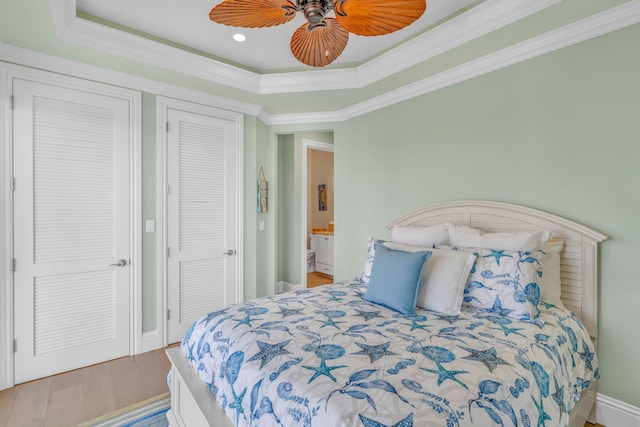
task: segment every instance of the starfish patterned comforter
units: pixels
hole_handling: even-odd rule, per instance
[[[461,316],[445,316],[419,308],[414,316],[406,316],[362,299],[363,285],[357,281],[338,284],[265,297],[210,313],[194,323],[182,341],[182,349],[232,421],[238,426],[399,426],[567,426],[569,413],[583,390],[599,377],[599,373],[592,343],[579,319],[567,310],[542,304],[541,324],[528,323],[473,309],[464,309]]]

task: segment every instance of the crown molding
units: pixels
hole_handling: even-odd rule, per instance
[[[258,92],[260,83],[258,74],[214,60],[132,34],[77,17],[76,12],[76,0],[53,0],[52,5],[56,34],[62,40],[152,65],[183,73],[191,76],[253,92]]]
[[[337,111],[329,112],[294,114],[282,114],[267,116],[266,124],[300,124],[324,122],[338,122],[348,120],[370,112],[474,78],[580,42],[635,24],[640,23],[640,0],[633,0],[616,7],[501,50],[495,52],[397,89]]]
[[[83,63],[68,59],[0,43],[0,61],[13,64],[17,67],[22,66],[45,70],[70,76],[97,81],[117,86],[183,100],[260,117],[265,117],[266,112],[262,111],[262,106],[219,96],[164,83],[154,80]],[[8,63],[5,67],[12,67]]]
[[[452,19],[441,24],[396,48],[370,61],[358,68],[362,86],[368,85],[432,58],[521,19],[560,2],[562,0],[543,0],[539,1],[519,0],[492,0],[481,4]]]
[[[339,122],[351,119],[359,116],[493,71],[635,24],[640,23],[640,0],[632,0],[621,5],[547,33],[434,75],[379,96],[352,105],[341,110],[311,113],[271,114],[261,106],[188,89],[67,59],[28,50],[0,43],[0,61],[26,66],[99,81],[119,86],[217,107],[255,116],[268,125],[285,125]]]
[[[398,47],[387,52],[362,65],[353,68],[260,74],[227,64],[138,36],[89,21],[76,16],[76,0],[52,0],[56,32],[59,38],[66,41],[186,74],[213,82],[259,94],[269,94],[316,91],[319,86],[324,90],[332,90],[362,88],[405,69],[555,4],[562,0],[488,0]]]

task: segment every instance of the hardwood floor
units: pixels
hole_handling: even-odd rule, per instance
[[[166,376],[170,368],[170,364],[165,354],[165,348],[146,353],[123,358],[19,385],[10,389],[0,391],[0,426],[15,427],[30,426],[71,426],[148,399],[168,391]]]
[[[0,391],[0,427],[30,427],[43,426],[68,427],[148,399],[168,391],[166,377],[170,365],[163,348],[154,351],[130,357],[123,358],[19,385],[10,389]],[[586,423],[584,427],[606,427],[599,424]]]
[[[330,284],[334,282],[332,277],[316,272],[307,273],[307,288],[310,288],[326,284]]]

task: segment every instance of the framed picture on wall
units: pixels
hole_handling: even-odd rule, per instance
[[[318,187],[318,192],[319,210],[322,211],[326,211],[327,209],[327,201],[326,184],[320,184]]]

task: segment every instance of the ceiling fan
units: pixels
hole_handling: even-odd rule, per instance
[[[323,67],[334,61],[344,50],[348,41],[349,33],[364,36],[374,36],[387,34],[402,29],[417,20],[426,10],[426,0],[295,0],[295,4],[289,0],[225,0],[212,9],[209,16],[212,21],[225,25],[249,28],[269,27],[283,24],[292,20],[297,12],[302,12],[308,22],[299,27],[293,34],[290,44],[291,52],[302,63],[315,67]],[[335,18],[327,16],[332,10]]]

